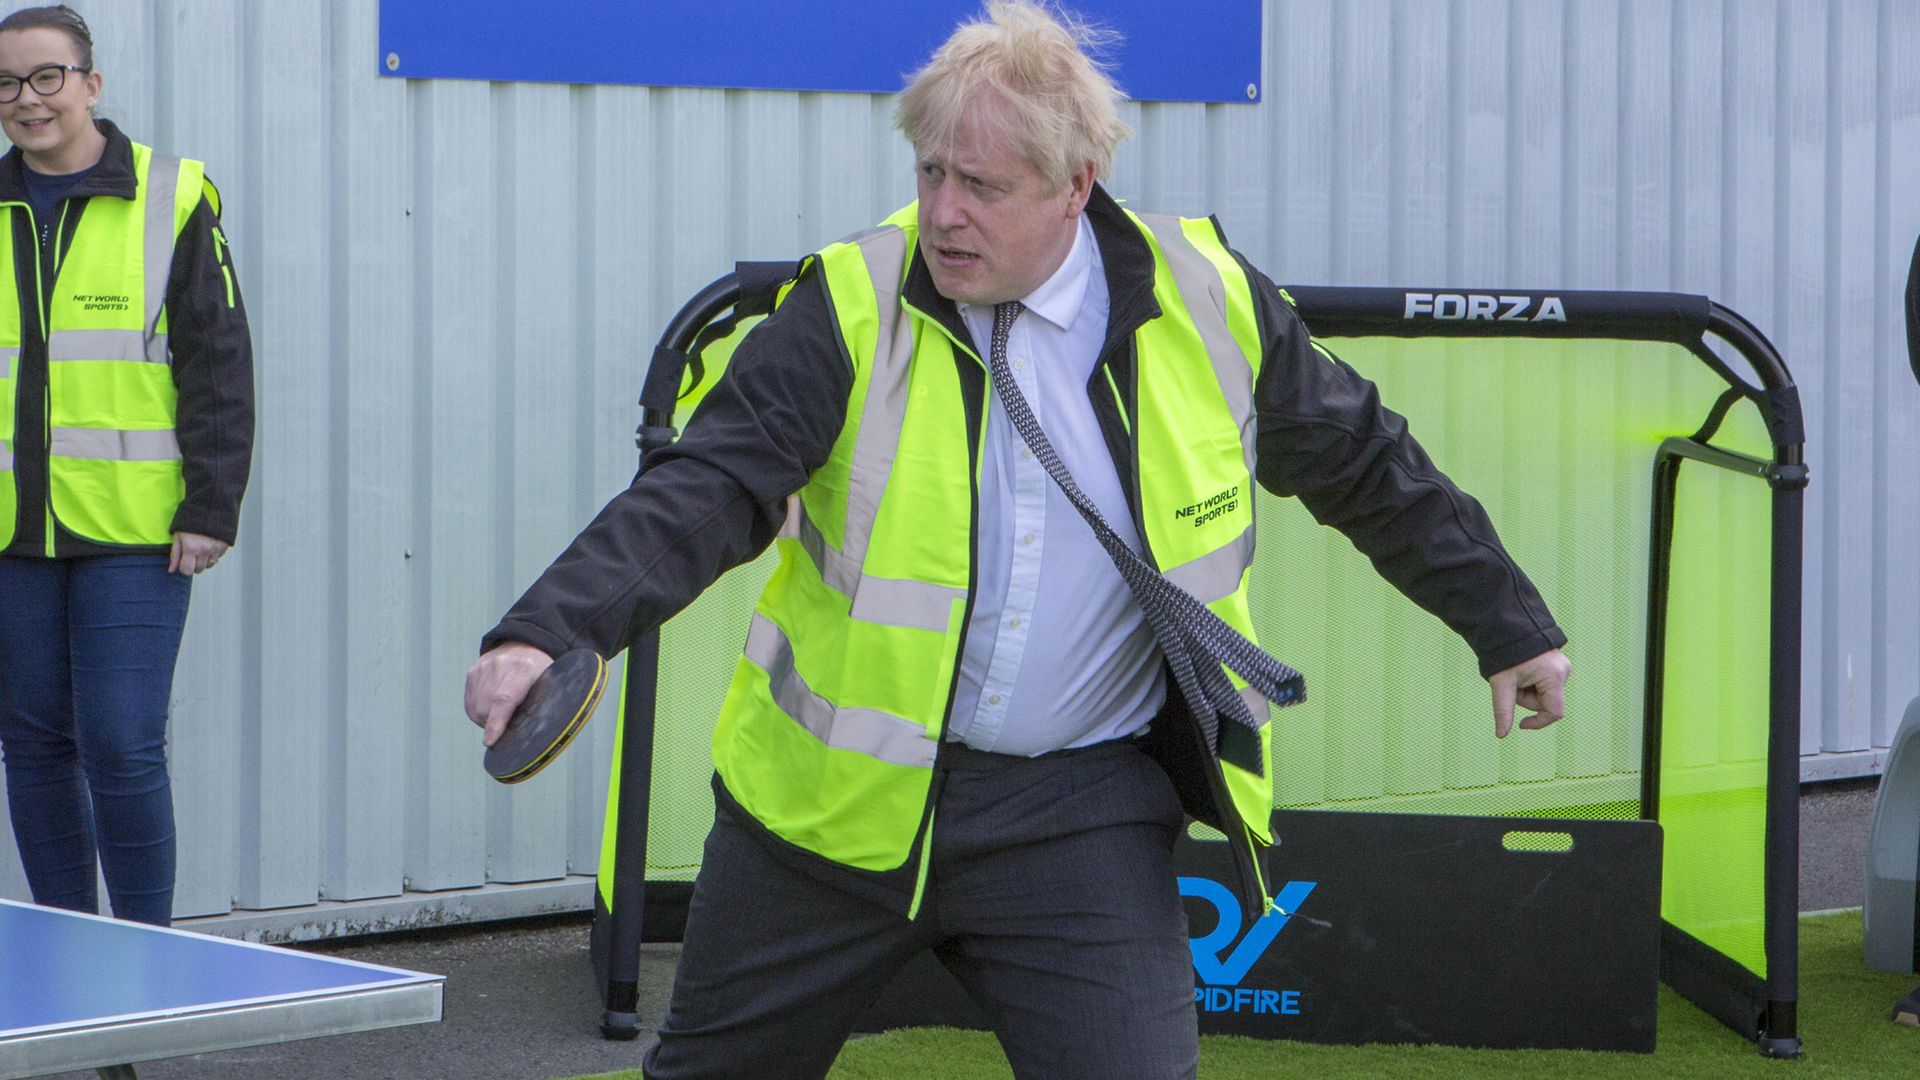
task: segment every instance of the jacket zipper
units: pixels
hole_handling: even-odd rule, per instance
[[[934,797],[937,791],[939,773],[936,761],[933,780],[930,784],[929,803],[926,812],[926,825],[918,858],[915,885],[906,918],[910,922],[916,919],[925,896],[925,890],[929,875],[931,850],[937,805],[937,801]]]
[[[234,308],[236,303],[232,270],[226,258],[228,244],[221,229],[217,226],[212,229],[215,246],[216,262],[220,265],[226,289],[227,305],[229,309]]]
[[[49,559],[56,556],[56,533],[54,509],[52,503],[51,398],[51,334],[48,294],[56,283],[63,256],[61,241],[65,231],[69,200],[62,199],[58,223],[47,242],[48,251],[36,252],[36,297],[38,305],[40,333],[46,368],[43,390],[43,446],[45,450],[46,473],[45,504],[43,516],[45,553]]]

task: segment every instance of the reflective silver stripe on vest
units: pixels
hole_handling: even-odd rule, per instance
[[[904,425],[913,347],[910,321],[905,318],[899,301],[900,277],[907,258],[906,232],[890,225],[855,238],[874,288],[878,317],[877,342],[851,463],[843,540],[845,557],[856,567],[864,564],[877,512],[887,484]],[[947,629],[943,615],[938,629]]]
[[[1245,569],[1251,565],[1255,548],[1255,529],[1250,526],[1239,537],[1225,545],[1188,562],[1164,571],[1164,576],[1204,604],[1230,596],[1237,592]]]
[[[826,584],[850,599],[850,616],[858,620],[946,633],[955,600],[964,600],[965,589],[912,580],[869,576],[863,570],[879,508],[889,482],[902,433],[909,394],[913,341],[911,320],[906,317],[898,296],[908,254],[907,233],[897,226],[879,226],[843,241],[858,248],[875,294],[876,342],[850,465],[841,549],[829,544],[795,498],[780,535],[800,541]],[[848,341],[849,349],[865,345]]]
[[[772,699],[786,715],[829,747],[857,752],[896,765],[923,768],[932,767],[938,745],[920,724],[875,709],[839,708],[812,692],[795,668],[791,644],[777,625],[756,613],[753,618],[744,652],[747,658],[768,672]]]
[[[1180,295],[1202,339],[1232,415],[1240,421],[1244,460],[1249,477],[1255,470],[1255,420],[1253,410],[1253,370],[1228,326],[1224,288],[1218,268],[1185,237],[1179,218],[1162,215],[1140,215],[1158,241]]]
[[[50,450],[53,455],[81,459],[132,461],[169,461],[182,459],[175,432],[171,430],[126,430],[56,427],[51,430]]]
[[[953,603],[965,599],[965,589],[911,580],[875,577],[863,574],[859,565],[828,542],[806,513],[803,503],[795,496],[789,501],[788,514],[779,535],[784,538],[797,540],[808,554],[821,577],[829,587],[849,598],[851,618],[880,624],[947,632]]]
[[[177,239],[175,226],[176,202],[181,159],[156,153],[149,154],[145,216],[144,267],[147,310],[143,328],[157,339],[159,322],[166,302],[166,289]],[[151,347],[143,351],[149,358],[163,363],[166,356],[163,340],[156,358]]]
[[[14,466],[14,452],[10,443],[0,443],[0,472],[11,471]]]
[[[53,362],[80,361],[116,361],[164,363],[168,362],[166,334],[146,334],[137,330],[56,330],[48,340],[49,360]]]
[[[17,360],[21,351],[19,347],[5,347],[0,349],[0,364],[5,366],[0,368],[0,378],[6,378],[12,369],[13,362]]]

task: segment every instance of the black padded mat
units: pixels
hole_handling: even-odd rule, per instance
[[[1276,811],[1267,878],[1281,910],[1260,924],[1243,919],[1226,893],[1183,879],[1195,949],[1201,1031],[1338,1043],[1395,1042],[1506,1048],[1575,1048],[1652,1052],[1658,999],[1661,830],[1653,822],[1526,819],[1315,811]],[[1187,840],[1182,872],[1223,882],[1230,870],[1223,844]],[[1237,931],[1220,934],[1222,904]]]
[[[1661,831],[1653,822],[1499,818],[1278,810],[1273,820],[1279,845],[1268,853],[1268,883],[1280,910],[1259,923],[1246,917],[1232,896],[1230,859],[1219,842],[1184,840],[1177,854],[1196,962],[1196,1002],[1201,1032],[1336,1043],[1395,1042],[1502,1048],[1568,1048],[1652,1052],[1658,996]],[[984,1016],[930,954],[921,954],[889,984],[859,1026],[862,1032],[909,1026],[984,1027]]]

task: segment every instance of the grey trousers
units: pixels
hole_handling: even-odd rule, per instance
[[[830,885],[777,858],[748,828],[721,815],[706,843],[668,1014],[643,1066],[649,1080],[732,1078],[811,1080],[825,1076],[853,1027],[894,973],[921,949],[931,949],[987,1015],[1017,1077],[1027,1080],[1183,1080],[1196,1074],[1198,1051],[1187,921],[1176,888],[1171,846],[1184,820],[1173,786],[1159,767],[1132,743],[1112,743],[1028,760],[946,746],[926,898],[915,921]]]

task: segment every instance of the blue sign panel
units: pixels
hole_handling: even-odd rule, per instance
[[[981,14],[981,0],[917,0],[913,3],[834,0],[795,3],[785,0],[551,0],[380,0],[380,72],[395,77],[893,93],[960,21]],[[1262,28],[1261,0],[1087,0],[1073,10],[1122,38],[1107,56],[1123,89],[1135,100],[1245,102],[1259,99]]]

